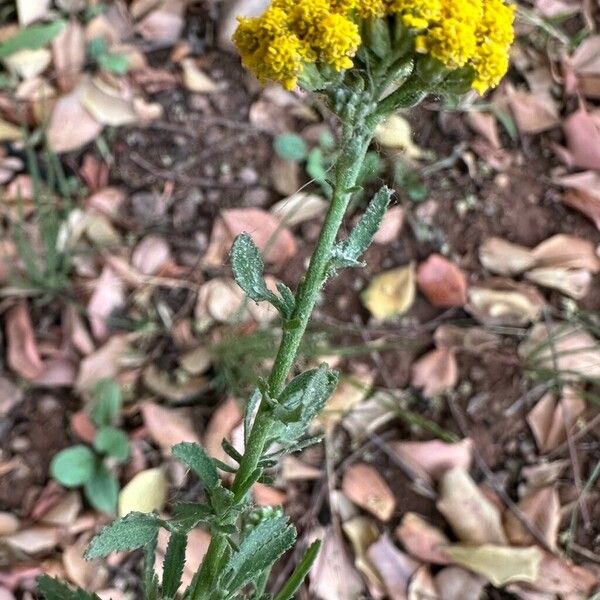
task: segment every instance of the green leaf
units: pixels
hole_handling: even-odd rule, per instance
[[[226,566],[224,577],[224,583],[231,595],[251,581],[256,579],[264,570],[272,566],[282,554],[292,546],[296,538],[296,532],[286,517],[281,516],[262,521],[243,539],[238,548],[232,555]]]
[[[116,512],[119,490],[119,483],[117,479],[104,465],[100,464],[97,468],[92,478],[84,485],[84,491],[87,499],[93,507],[102,512],[113,516]]]
[[[214,513],[211,507],[206,504],[196,503],[180,503],[175,506],[173,517],[167,524],[170,529],[180,532],[188,532],[197,526],[201,523],[207,523]]]
[[[165,556],[163,571],[162,590],[164,600],[172,600],[175,596],[180,586],[185,562],[185,557],[187,542],[187,535],[176,532],[172,532],[170,537]]]
[[[336,387],[338,379],[337,374],[329,369],[328,365],[324,364],[318,368],[300,374],[291,381],[278,399],[274,409],[274,413],[278,421],[273,428],[277,441],[285,446],[293,446],[296,442],[306,431],[311,423],[324,406]]]
[[[119,420],[122,406],[122,396],[120,388],[114,380],[110,379],[101,379],[96,385],[94,389],[93,396],[95,401],[90,415],[93,422],[99,427],[115,424]]]
[[[375,234],[379,228],[391,199],[392,191],[387,186],[383,186],[373,197],[362,217],[346,239],[336,245],[332,251],[333,259],[332,264],[333,268],[351,266],[360,266],[359,258],[364,253],[371,243]]]
[[[52,460],[50,467],[50,471],[54,479],[66,487],[77,487],[85,483],[91,479],[96,469],[97,460],[94,454],[90,448],[82,444],[67,448],[59,452]]]
[[[128,437],[124,431],[112,426],[104,426],[98,430],[94,439],[94,448],[100,453],[109,455],[122,463],[128,459],[130,450]]]
[[[262,399],[262,392],[257,387],[254,391],[247,404],[244,416],[244,442],[247,446],[252,427],[252,421],[254,418],[256,410],[260,403]]]
[[[173,455],[195,472],[198,477],[202,481],[210,492],[220,486],[220,481],[217,470],[211,458],[198,444],[187,442],[183,442],[173,447],[172,450]]]
[[[7,40],[0,44],[0,59],[4,59],[9,56],[19,51],[27,49],[38,49],[42,48],[51,42],[62,30],[67,22],[61,19],[57,19],[47,24],[35,25],[23,29]]]
[[[107,53],[98,57],[98,64],[106,70],[123,76],[129,70],[130,64],[128,57],[124,55]]]
[[[284,133],[277,136],[274,141],[274,149],[278,156],[286,160],[290,160],[298,162],[303,160],[307,157],[308,149],[306,143],[300,136],[294,133]]]
[[[301,561],[296,567],[286,583],[275,597],[274,600],[292,600],[294,596],[306,577],[318,555],[321,545],[321,541],[317,540],[308,548]]]
[[[230,255],[231,264],[235,279],[240,288],[246,293],[248,297],[256,302],[266,301],[272,304],[281,314],[283,318],[289,318],[291,312],[288,301],[283,301],[267,288],[264,278],[264,263],[260,252],[254,243],[250,235],[245,232],[235,238]]]
[[[133,512],[103,528],[98,535],[93,538],[86,552],[86,559],[91,559],[104,557],[113,552],[131,551],[143,547],[153,541],[162,522],[156,515],[149,513]]]
[[[37,578],[38,587],[41,594],[48,600],[101,600],[97,595],[89,593],[79,588],[74,590],[62,582],[47,575],[43,575]]]
[[[365,35],[364,38],[369,49],[379,58],[387,58],[392,52],[391,34],[387,18],[379,18],[377,19],[369,19],[364,22]]]

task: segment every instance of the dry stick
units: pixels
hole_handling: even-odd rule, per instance
[[[581,471],[577,455],[577,451],[572,438],[571,429],[571,424],[568,419],[566,402],[562,413],[563,425],[566,432],[569,455],[572,465],[574,482],[579,496],[581,496],[583,489]],[[552,325],[551,318],[548,312],[544,310],[544,322],[548,336],[550,352],[554,370],[556,374],[555,379],[559,385],[559,389],[562,391],[564,384],[558,364],[558,359],[550,326]],[[591,519],[586,505],[581,505],[581,513],[586,527],[590,526]]]
[[[526,516],[506,492],[502,486],[495,482],[494,474],[479,451],[476,445],[473,443],[473,451],[475,459],[479,467],[486,477],[494,491],[498,494],[507,507],[532,536],[543,549],[555,556],[556,551],[550,547],[537,527],[530,523]],[[448,399],[448,404],[454,418],[463,436],[470,437],[470,433],[465,418],[460,409],[452,399]]]

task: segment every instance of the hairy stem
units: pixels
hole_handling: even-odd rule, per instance
[[[268,382],[268,391],[272,399],[281,394],[294,363],[301,342],[320,292],[327,278],[332,250],[349,203],[377,122],[375,118],[369,116],[365,110],[358,110],[344,124],[342,146],[335,170],[335,178],[332,199],[316,246],[310,261],[306,274],[297,291],[295,309],[291,317],[285,324],[282,338]],[[268,444],[272,421],[262,404],[259,408],[238,470],[232,485],[235,503],[240,503],[247,492],[249,481],[255,477],[259,464]],[[228,542],[227,535],[218,533],[213,536],[201,568],[190,588],[188,600],[215,600],[215,575],[223,570]]]

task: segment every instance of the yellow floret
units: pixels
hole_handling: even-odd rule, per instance
[[[364,19],[378,18],[383,16],[385,13],[387,8],[384,0],[358,0],[356,8],[358,16]]]
[[[426,46],[430,54],[441,62],[447,67],[451,69],[464,66],[474,55],[477,47],[476,42],[475,29],[470,23],[453,18],[443,19],[440,24],[430,29],[427,36],[426,42]]]
[[[484,9],[482,17],[479,22],[477,32],[480,43],[490,40],[500,45],[507,46],[513,42],[514,38],[514,31],[513,27],[515,6],[511,5],[507,5],[501,0],[486,0],[484,3]]]
[[[472,84],[473,89],[482,94],[488,89],[497,85],[508,70],[509,62],[507,47],[491,42],[479,46],[476,55],[471,62],[477,76]]]
[[[361,40],[357,25],[348,18],[336,13],[329,13],[320,20],[316,27],[316,31],[310,42],[311,47],[316,49],[320,59],[338,70],[349,69],[353,64],[352,57],[356,53]]]

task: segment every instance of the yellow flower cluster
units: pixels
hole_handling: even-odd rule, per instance
[[[350,68],[361,41],[359,26],[362,20],[397,15],[407,29],[413,32],[416,52],[430,54],[448,68],[472,67],[475,73],[473,88],[481,93],[497,84],[508,68],[508,49],[513,40],[514,9],[502,0],[275,0],[264,14],[256,18],[241,18],[234,39],[244,62],[262,81],[272,80],[280,82],[289,90],[296,86],[298,77],[307,63],[316,62],[329,65],[338,71]]]

